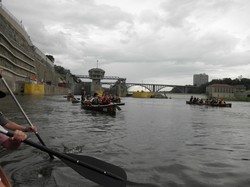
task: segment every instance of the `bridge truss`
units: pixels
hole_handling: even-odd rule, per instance
[[[170,87],[178,89],[181,93],[187,93],[188,89],[195,86],[188,85],[182,86],[184,85],[179,85],[161,84],[157,84],[139,83],[126,83],[126,78],[122,78],[115,76],[104,76],[103,80],[104,79],[109,80],[116,80],[116,82],[102,82],[103,85],[110,85],[110,87],[117,87],[122,86],[123,88],[123,90],[125,86],[127,91],[130,87],[136,86],[140,86],[145,88],[150,92],[155,92],[153,93],[162,92],[160,91],[164,88]],[[89,79],[91,78],[87,75],[76,75],[77,78]]]

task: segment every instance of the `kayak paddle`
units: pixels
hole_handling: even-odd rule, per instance
[[[60,159],[67,165],[84,177],[96,183],[105,187],[126,187],[128,180],[127,182],[127,177],[126,173],[122,168],[95,158],[93,157],[80,155],[68,154],[59,153],[59,152],[52,150],[45,146],[37,144],[27,139],[23,141],[24,143],[48,153],[57,157]],[[13,133],[6,130],[1,130],[0,128],[0,132],[12,138],[13,134]]]

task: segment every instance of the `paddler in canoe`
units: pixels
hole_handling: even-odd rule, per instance
[[[27,135],[23,132],[19,130],[17,130],[14,132],[14,136],[12,137],[11,138],[5,135],[0,133],[0,147],[3,148],[10,150],[16,149],[20,146],[21,142],[27,138]],[[10,187],[12,186],[9,179],[6,175],[2,168],[0,166],[0,187]],[[4,129],[3,128],[0,124],[0,129]],[[2,122],[2,117],[0,117],[0,121]]]
[[[3,130],[5,129],[3,127],[14,131],[14,136],[12,137],[11,138],[1,133],[0,134],[0,146],[1,150],[3,148],[10,150],[16,149],[20,146],[21,142],[27,139],[27,135],[23,132],[31,132],[36,131],[36,127],[24,127],[18,124],[7,119],[1,111],[0,114],[0,129]],[[0,187],[7,187],[11,186],[11,184],[7,176],[6,176],[4,171],[0,167]],[[2,98],[6,96],[6,95],[4,92],[0,91],[0,98]]]

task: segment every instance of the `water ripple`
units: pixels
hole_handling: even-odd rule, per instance
[[[19,100],[30,119],[38,128],[38,132],[50,149],[65,153],[70,153],[78,155],[86,155],[97,158],[120,167],[126,171],[129,181],[128,186],[162,187],[219,187],[238,186],[245,187],[250,185],[249,175],[250,147],[249,143],[250,137],[250,128],[249,124],[250,114],[249,103],[233,103],[233,108],[215,108],[199,106],[193,107],[185,104],[185,99],[146,99],[124,98],[125,106],[121,106],[122,110],[117,112],[117,116],[110,116],[83,110],[80,105],[74,105],[60,96],[52,96],[41,98],[19,96]],[[97,187],[98,185],[86,179],[64,164],[57,158],[50,162],[48,154],[27,145],[23,145],[17,150],[12,152],[0,150],[1,164],[10,177],[15,187],[62,187],[66,186],[71,187],[85,186],[90,187]],[[9,96],[1,101],[1,110],[5,112],[8,118],[26,126],[27,122]],[[31,133],[30,138],[33,142],[38,142],[37,138]]]

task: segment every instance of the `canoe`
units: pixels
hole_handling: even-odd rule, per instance
[[[11,182],[10,184],[10,180],[7,176],[2,168],[0,166],[0,177],[1,181],[5,186],[6,187],[12,187]]]
[[[82,103],[82,108],[86,110],[98,111],[99,112],[106,113],[111,115],[115,115],[116,114],[117,104],[111,103],[112,104],[102,105],[86,105]]]
[[[189,101],[186,101],[186,104],[195,105],[202,105],[214,107],[232,107],[232,104],[230,103],[221,104],[215,103],[211,104],[210,102],[210,104],[204,103],[193,103]]]

